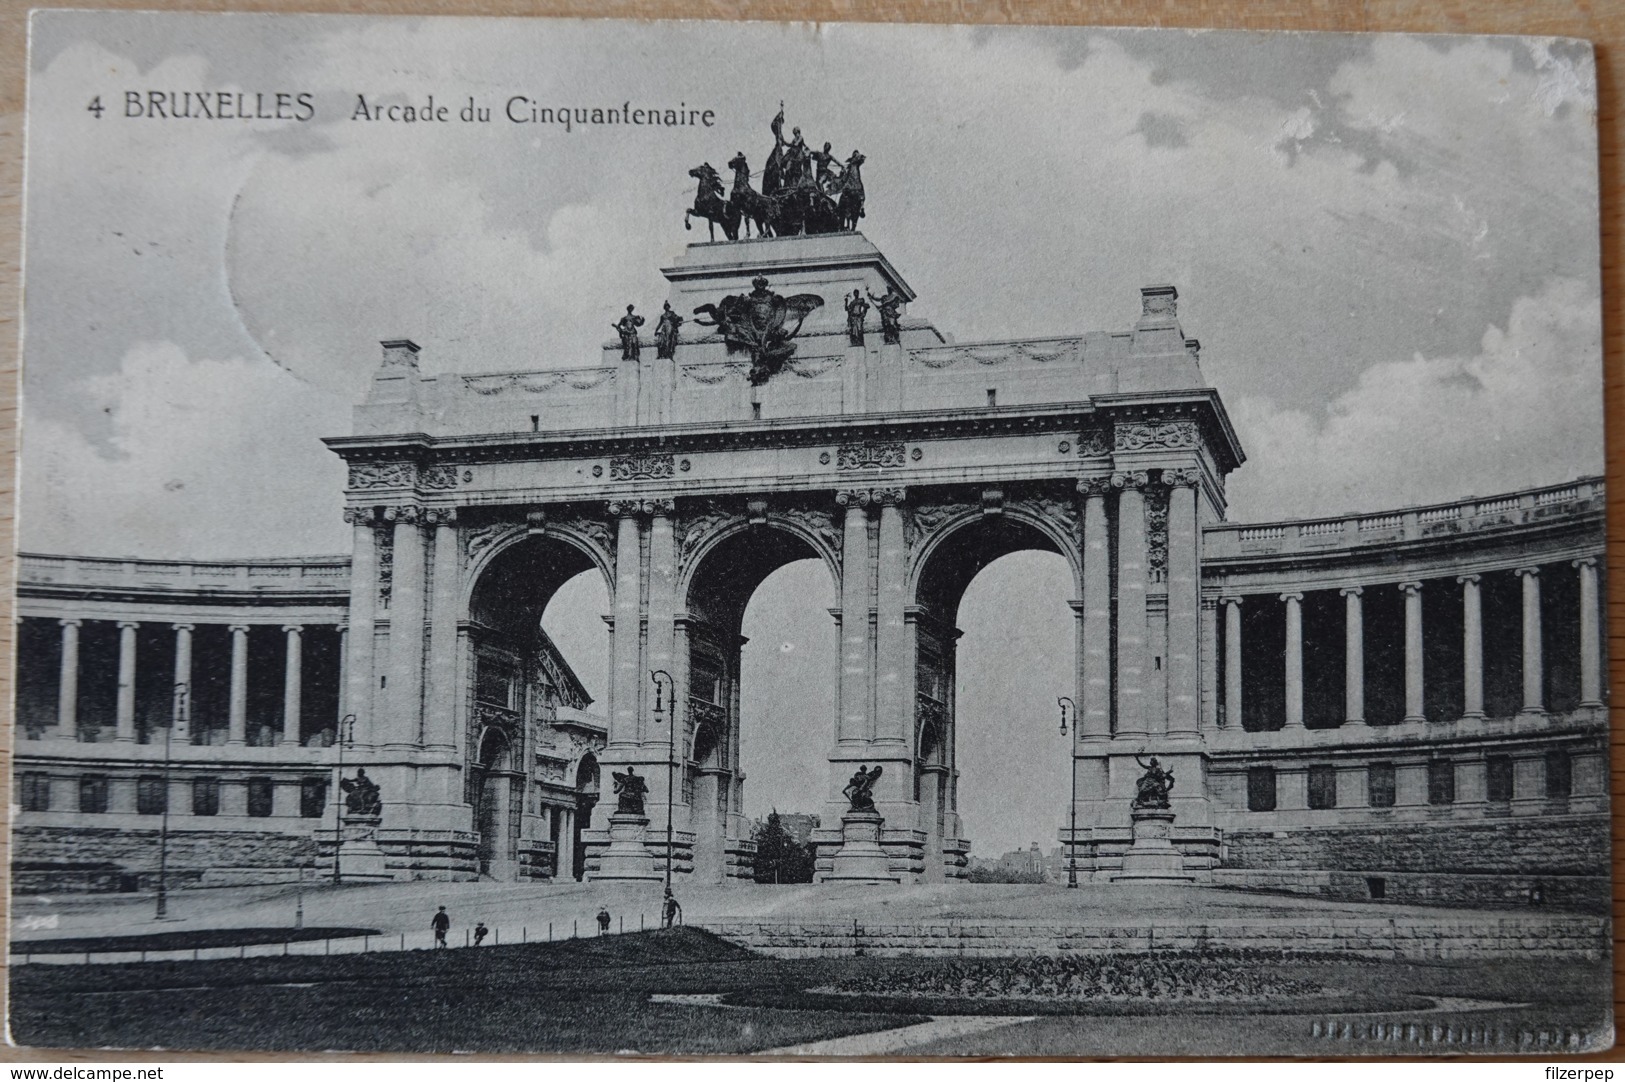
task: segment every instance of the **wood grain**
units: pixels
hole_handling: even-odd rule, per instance
[[[318,12],[388,15],[477,15],[1003,24],[1194,27],[1334,31],[1387,31],[1568,36],[1592,40],[1597,48],[1607,443],[1609,565],[1625,569],[1625,322],[1622,318],[1621,242],[1625,211],[1620,189],[1620,88],[1625,69],[1625,0],[1257,0],[991,0],[820,0],[741,2],[718,0],[565,0],[525,3],[518,0],[415,0],[311,0],[300,4],[265,0],[78,0],[72,8],[207,11]],[[0,262],[0,505],[0,553],[14,546],[21,241],[22,140],[28,6],[19,0],[0,0]],[[1620,724],[1611,733],[1615,902],[1615,1012],[1621,1016],[1622,933],[1625,929],[1625,758]],[[118,1053],[0,1048],[0,1061],[88,1062],[302,1060],[318,1056],[220,1053]],[[0,560],[0,703],[11,701],[14,563]],[[1608,633],[1611,657],[1625,659],[1625,587],[1608,597]],[[0,806],[10,808],[10,711],[0,758]],[[1610,675],[1612,700],[1625,703],[1624,659]],[[350,1058],[401,1063],[453,1057],[379,1055]],[[9,838],[0,836],[0,876],[9,864]],[[1592,1058],[1625,1061],[1625,1051],[1617,1050]],[[496,1062],[538,1058],[492,1056]]]

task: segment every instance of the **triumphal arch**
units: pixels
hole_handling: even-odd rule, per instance
[[[650,307],[605,305],[619,335],[593,364],[507,373],[426,375],[413,342],[388,340],[353,435],[327,441],[350,464],[346,514],[355,527],[347,702],[385,790],[411,796],[397,808],[425,847],[498,833],[494,867],[523,862],[529,744],[522,691],[490,693],[535,654],[541,612],[559,585],[586,569],[601,574],[612,601],[606,746],[595,756],[606,794],[583,829],[589,878],[659,878],[666,863],[706,881],[749,877],[753,857],[739,768],[741,620],[753,590],[779,566],[817,558],[835,583],[838,653],[828,661],[837,707],[828,727],[829,786],[818,843],[821,874],[835,878],[850,778],[871,771],[874,826],[864,878],[928,882],[961,875],[969,847],[956,810],[955,615],[969,581],[993,559],[1028,548],[1060,554],[1072,571],[1076,671],[1063,681],[1075,702],[1076,809],[1059,793],[1054,824],[1082,856],[1097,829],[1125,832],[1142,754],[1154,754],[1182,780],[1172,797],[1180,843],[1198,864],[1216,860],[1218,835],[1205,806],[1201,655],[1200,536],[1225,513],[1224,479],[1244,458],[1219,396],[1200,372],[1198,342],[1181,330],[1173,286],[1143,287],[1138,320],[1121,332],[961,344],[910,311],[915,290],[853,223],[862,208],[825,173],[799,179],[807,207],[752,238],[692,243],[664,272],[670,295]],[[797,186],[795,147],[780,141],[780,188]],[[608,799],[611,778],[637,776],[627,800]],[[819,205],[846,207],[821,221]]]

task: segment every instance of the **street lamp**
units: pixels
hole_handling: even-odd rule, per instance
[[[1075,756],[1071,754],[1069,749],[1067,760],[1069,772],[1071,776],[1071,801],[1069,807],[1069,833],[1067,841],[1068,863],[1068,878],[1067,887],[1072,890],[1078,887],[1076,860],[1076,813],[1077,791],[1077,769]],[[1067,709],[1071,707],[1074,730],[1077,726],[1076,704],[1070,697],[1062,696],[1057,699],[1061,715],[1060,732],[1064,737],[1067,733]]]
[[[668,723],[668,761],[666,835],[666,852],[665,889],[670,897],[673,865],[673,826],[675,754],[675,688],[674,681],[670,674],[663,669],[650,671],[650,677],[656,689],[656,698],[653,712],[656,723],[660,722],[663,711],[663,690],[673,696]]]
[[[353,738],[353,728],[356,716],[353,712],[341,718],[337,727],[336,740],[338,748],[337,767],[337,781],[334,786],[335,798],[335,844],[333,882],[337,884],[341,883],[340,872],[340,851],[342,847],[342,819],[343,807],[342,778],[344,748],[349,739]]]
[[[163,767],[161,777],[161,817],[159,862],[155,912],[155,920],[164,920],[167,916],[167,845],[170,796],[170,772],[171,738],[176,724],[186,724],[189,707],[189,685],[185,682],[176,682],[173,687],[173,705],[170,723],[165,730]]]

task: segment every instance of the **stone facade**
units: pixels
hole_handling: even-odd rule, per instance
[[[41,892],[150,890],[156,885],[161,821],[167,806],[167,883],[174,887],[270,882],[331,873],[337,826],[336,775],[375,765],[377,754],[354,743],[340,750],[336,736],[345,722],[350,560],[340,557],[241,563],[98,559],[25,554],[20,558],[13,872],[18,889]],[[534,755],[532,771],[514,782],[530,803],[508,864],[496,863],[495,873],[540,878],[577,873],[574,817],[597,798],[592,752],[603,745],[603,729],[574,675],[544,635],[533,643],[530,709]],[[397,878],[468,878],[492,870],[492,856],[473,829],[403,830],[389,814],[377,840]],[[403,794],[385,789],[386,802],[400,807]]]
[[[840,297],[856,288],[915,297],[899,273],[860,233],[691,245],[665,273],[678,312],[755,288],[822,296],[780,371],[753,382],[751,358],[696,321],[685,324],[673,356],[606,343],[595,365],[520,372],[428,375],[412,342],[389,339],[351,434],[326,441],[348,464],[344,515],[354,534],[350,561],[208,567],[35,557],[24,565],[24,621],[68,621],[24,635],[25,741],[18,772],[47,770],[52,790],[92,767],[130,776],[150,759],[159,692],[120,684],[86,742],[42,689],[72,650],[86,605],[119,629],[90,637],[104,668],[141,672],[147,623],[197,609],[238,630],[210,645],[208,672],[227,672],[220,738],[184,747],[185,770],[273,771],[285,807],[298,778],[335,765],[321,734],[330,719],[354,717],[347,762],[365,766],[386,793],[379,844],[401,876],[524,878],[602,872],[614,800],[598,800],[601,778],[632,769],[647,782],[646,825],[619,839],[615,864],[713,881],[749,880],[753,855],[739,766],[741,625],[752,592],[779,566],[810,557],[826,566],[837,597],[823,828],[811,832],[821,874],[833,874],[847,781],[860,766],[883,768],[874,795],[887,879],[930,883],[963,877],[971,844],[958,812],[955,695],[958,604],[976,572],[1001,555],[1030,548],[1060,554],[1072,571],[1076,663],[1067,676],[1076,803],[1057,793],[1059,841],[1086,878],[1121,875],[1140,756],[1156,755],[1175,776],[1168,838],[1195,879],[1268,875],[1275,889],[1319,890],[1381,874],[1477,877],[1492,895],[1527,887],[1530,875],[1594,877],[1592,863],[1554,864],[1546,852],[1592,845],[1607,814],[1601,599],[1602,489],[1597,479],[1392,513],[1246,525],[1226,522],[1225,478],[1246,459],[1169,286],[1143,287],[1139,320],[1123,331],[959,344],[916,315],[904,316],[899,342],[848,333]],[[604,722],[585,716],[584,696],[539,629],[541,612],[564,581],[584,572],[601,576],[612,610]],[[252,670],[265,623],[283,637],[282,712],[258,727]],[[306,676],[287,660],[311,623],[344,626],[342,651]],[[1474,860],[1429,865],[1466,837]],[[312,679],[338,699],[305,711]],[[1393,841],[1363,850],[1339,831]]]

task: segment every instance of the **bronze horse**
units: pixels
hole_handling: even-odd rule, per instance
[[[864,206],[865,196],[861,175],[861,166],[866,160],[861,152],[855,150],[847,162],[840,181],[838,211],[842,229],[850,231],[856,230],[858,221],[865,216]]]
[[[753,223],[760,238],[772,235],[773,200],[751,188],[748,162],[743,152],[739,152],[728,163],[734,178],[730,201],[744,224],[744,235],[748,240]]]
[[[727,199],[719,174],[708,162],[690,169],[687,175],[697,179],[698,185],[693,206],[685,214],[685,229],[692,229],[690,216],[698,216],[707,220],[710,240],[715,242],[715,226],[721,224],[727,240],[737,240],[740,217],[740,210]]]

